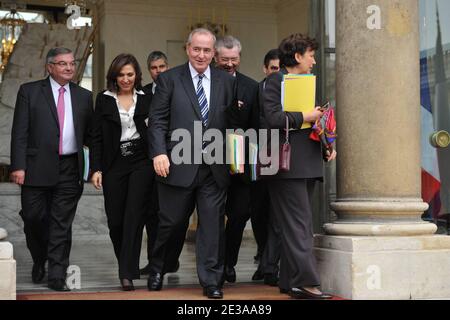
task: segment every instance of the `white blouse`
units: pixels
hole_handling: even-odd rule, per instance
[[[117,94],[108,90],[103,93],[114,98],[115,98],[120,118],[122,130],[121,133],[121,142],[133,140],[141,138],[138,132],[134,121],[134,117],[138,94],[142,95],[146,94],[143,91],[139,90],[140,91],[134,90],[133,97],[133,103],[128,112],[127,110],[120,105]]]

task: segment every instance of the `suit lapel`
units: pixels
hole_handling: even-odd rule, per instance
[[[111,120],[119,126],[121,127],[121,123],[120,116],[118,108],[116,101],[114,97],[107,95],[103,95],[106,100],[106,102],[104,108],[101,112],[105,115],[108,115],[109,120]]]
[[[222,88],[221,81],[215,69],[211,67],[211,86],[210,101],[209,112],[208,123],[207,127],[209,127],[213,120],[216,112],[218,101],[218,99],[221,93]]]
[[[199,103],[196,95],[196,91],[194,87],[193,83],[188,64],[186,64],[181,79],[183,85],[188,96],[191,101],[191,105],[193,108],[199,120],[202,120]]]
[[[52,89],[49,78],[48,78],[44,80],[43,79],[42,86],[43,93],[47,101],[47,104],[50,109],[57,126],[58,126],[59,129],[59,124],[56,106],[53,95]]]
[[[77,90],[77,89],[75,85],[76,84],[70,83],[70,90],[71,96],[72,110],[73,122],[78,145],[80,145],[79,137],[78,133],[80,132],[79,128],[80,118],[80,114]]]

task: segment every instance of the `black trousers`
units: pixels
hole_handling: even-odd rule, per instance
[[[151,198],[152,198],[149,211],[146,220],[145,226],[147,234],[147,252],[148,262],[150,263],[152,254],[157,236],[158,225],[159,221],[158,215],[159,209],[157,186],[157,183],[154,183]],[[168,251],[165,260],[164,269],[163,273],[166,273],[166,270],[174,270],[181,254],[183,248],[187,230],[189,226],[189,218],[185,223],[185,225],[180,228],[180,230],[174,233],[170,241],[171,242],[170,246],[172,249]]]
[[[262,180],[252,183],[251,186],[250,202],[251,208],[251,221],[253,233],[257,244],[258,251],[257,253],[262,256],[268,238],[268,234],[270,199],[266,180]]]
[[[307,179],[287,179],[285,180],[276,180],[270,181],[268,185],[273,209],[277,217],[281,231],[281,245],[280,276],[279,286],[283,289],[288,289],[296,287],[300,287],[319,286],[320,284],[316,261],[313,252],[313,232],[311,202],[314,189],[315,181]]]
[[[276,213],[271,206],[269,212],[269,218],[267,226],[267,240],[261,258],[258,268],[263,274],[269,275],[273,275],[278,276],[279,271],[279,267],[281,247],[281,231],[277,217]],[[267,188],[267,195],[269,198],[268,190]],[[261,181],[265,183],[268,181]]]
[[[250,218],[250,191],[251,185],[242,181],[242,177],[238,176],[231,176],[231,185],[228,190],[226,204],[226,210],[225,210],[227,218],[225,233],[225,266],[234,267],[237,263],[244,230],[247,222]]]
[[[172,186],[161,183],[158,184],[159,203],[160,207],[158,232],[151,260],[151,273],[163,273],[165,260],[168,252],[175,249],[171,245],[172,236],[184,229],[195,206],[197,206],[198,224],[196,235],[196,247],[197,271],[201,287],[219,286],[223,274],[224,258],[224,219],[226,191],[218,186],[208,165],[201,165],[192,186],[187,188]]]
[[[124,157],[120,154],[118,155],[109,171],[103,175],[103,185],[106,215],[114,250],[119,266],[119,279],[139,279],[139,262],[142,238],[142,231],[151,203],[151,194],[154,182],[154,170],[151,162],[142,151],[130,156]]]
[[[72,224],[75,214],[78,202],[82,193],[82,187],[79,175],[77,154],[70,156],[64,156],[60,157],[59,166],[59,181],[57,185],[49,187],[40,187],[22,186],[21,201],[22,207],[21,216],[24,222],[24,230],[26,237],[27,246],[29,249],[34,263],[44,263],[48,258],[48,280],[65,279],[68,266],[72,240]]]

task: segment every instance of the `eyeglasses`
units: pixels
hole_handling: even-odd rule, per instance
[[[65,68],[68,66],[75,68],[77,66],[77,62],[74,61],[69,63],[62,61],[58,61],[60,62],[50,62],[50,64],[56,65],[60,67]]]
[[[270,70],[274,71],[278,71],[280,68],[276,66],[272,66],[271,65]]]
[[[229,63],[229,62],[233,63],[237,63],[239,62],[239,58],[226,58],[222,57],[218,59],[220,60],[218,61],[225,63]]]

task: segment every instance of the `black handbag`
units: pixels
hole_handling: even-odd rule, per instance
[[[290,171],[291,151],[291,146],[289,142],[289,120],[287,116],[286,115],[285,143],[281,146],[280,151],[280,171],[285,172],[286,172]]]

